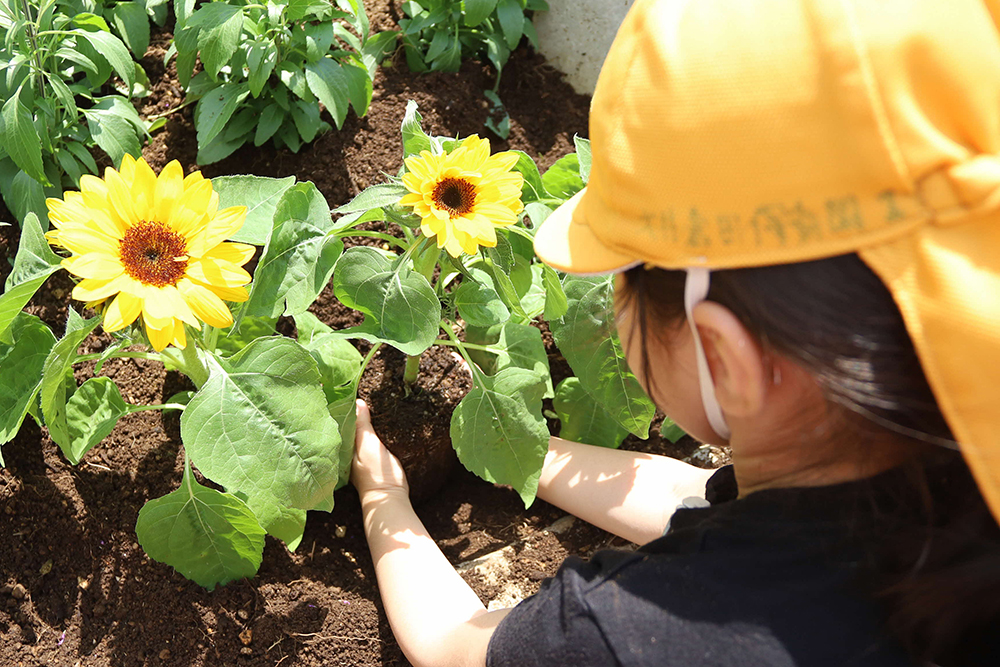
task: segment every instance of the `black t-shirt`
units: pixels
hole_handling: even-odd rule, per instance
[[[858,584],[866,543],[880,526],[871,509],[873,489],[900,472],[894,470],[869,480],[823,487],[761,490],[738,500],[731,467],[716,472],[706,487],[709,508],[678,508],[666,535],[632,552],[604,550],[587,561],[571,556],[537,594],[519,604],[498,626],[488,647],[487,667],[620,665],[627,666],[739,667],[834,666],[841,667],[912,666],[904,650],[880,632],[880,614],[871,594]]]

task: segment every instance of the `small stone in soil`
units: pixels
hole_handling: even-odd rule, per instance
[[[25,587],[19,583],[14,585],[12,589],[11,594],[15,599],[20,600],[24,599],[27,595],[27,591]]]
[[[159,652],[158,656],[160,660],[169,660],[171,656],[171,651],[165,648]]]

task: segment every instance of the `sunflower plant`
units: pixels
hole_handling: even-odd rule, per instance
[[[365,314],[363,324],[335,334],[390,345],[409,355],[403,381],[411,385],[417,378],[420,355],[433,345],[448,346],[462,357],[472,373],[474,387],[458,405],[452,417],[451,438],[459,458],[467,468],[488,481],[513,485],[527,506],[533,501],[549,438],[542,400],[553,399],[554,413],[562,420],[564,436],[616,447],[629,431],[646,438],[654,408],[627,367],[618,338],[603,316],[611,307],[611,280],[562,276],[534,257],[532,226],[585,185],[589,167],[589,143],[578,138],[578,152],[562,159],[542,176],[532,158],[519,150],[490,154],[489,142],[474,135],[461,140],[425,134],[415,103],[410,102],[401,127],[405,164],[397,177],[362,191],[353,201],[333,211],[341,216],[334,225],[337,237],[373,236],[385,241],[383,249],[360,245],[348,249],[337,259],[332,278],[333,292],[342,303]],[[545,321],[578,377],[553,388],[540,322]],[[399,235],[366,230],[363,222],[395,222]]]
[[[29,213],[0,306],[0,445],[12,439],[28,414],[43,426],[71,463],[76,464],[111,432],[121,417],[142,410],[180,410],[183,474],[179,489],[146,503],[138,514],[137,539],[148,554],[208,588],[257,572],[266,534],[276,536],[292,550],[300,543],[308,510],[332,510],[336,485],[346,482],[353,440],[353,402],[363,358],[346,339],[327,336],[330,329],[302,310],[295,313],[298,339],[274,335],[272,319],[244,316],[236,328],[232,310],[273,295],[271,280],[278,270],[302,279],[308,271],[318,272],[313,283],[322,286],[343,244],[335,238],[308,242],[279,263],[269,259],[258,267],[258,282],[243,268],[255,253],[254,242],[261,228],[268,228],[269,249],[296,236],[298,228],[331,230],[329,207],[312,184],[247,176],[208,180],[196,172],[185,176],[176,161],[157,174],[144,161],[125,156],[119,169],[107,168],[104,179],[84,175],[79,190],[46,200],[52,227],[47,233],[36,215]],[[156,405],[130,405],[112,379],[101,375],[103,364],[118,357],[151,360],[188,376],[194,388]],[[87,319],[71,308],[62,337],[23,309],[48,276],[64,268],[77,280],[71,296],[96,313]],[[81,344],[100,326],[112,341],[100,352],[80,353]],[[93,363],[92,377],[78,385],[73,368]],[[283,285],[276,291],[283,299],[315,299]],[[195,469],[214,484],[199,483]]]

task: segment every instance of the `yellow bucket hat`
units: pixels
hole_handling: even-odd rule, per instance
[[[589,186],[549,217],[537,232],[534,249],[545,262],[570,273],[611,273],[642,263],[674,269],[747,267],[806,261],[855,251],[888,286],[902,314],[935,396],[995,516],[1000,517],[1000,33],[1000,0],[638,0],[621,27],[602,70],[593,99],[590,122],[593,157]]]

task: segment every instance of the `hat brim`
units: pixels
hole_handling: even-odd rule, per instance
[[[634,257],[609,249],[591,230],[585,215],[584,199],[587,195],[586,187],[552,213],[537,230],[534,240],[535,253],[547,264],[563,272],[580,275],[603,275],[622,272],[643,262]]]

